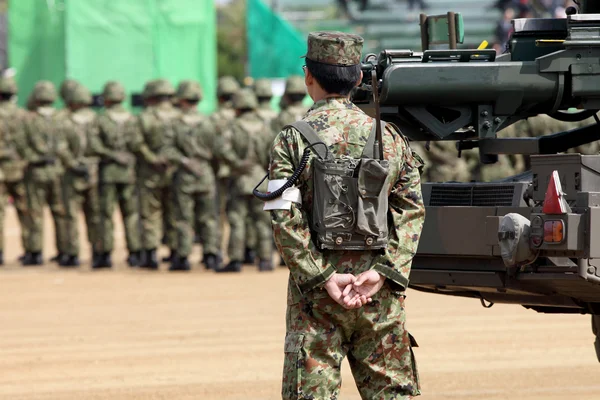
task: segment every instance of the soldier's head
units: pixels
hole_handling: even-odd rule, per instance
[[[200,85],[198,82],[190,80],[186,80],[179,83],[176,94],[178,106],[183,110],[188,110],[197,107],[198,103],[202,100],[202,90]]]
[[[8,77],[4,76],[0,78],[0,101],[10,101],[13,97],[13,96],[17,94],[18,90],[16,82],[13,77]]]
[[[298,75],[288,77],[285,84],[285,88],[284,95],[282,99],[283,103],[287,105],[302,102],[302,101],[306,95],[306,88],[304,82],[304,78]]]
[[[308,37],[308,50],[306,55],[305,80],[307,91],[313,100],[317,101],[332,95],[343,97],[349,96],[353,88],[357,86],[362,80],[362,72],[360,66],[361,54],[364,40],[361,36],[339,32],[311,32]]]
[[[82,84],[78,84],[68,95],[68,108],[73,111],[79,110],[79,109],[87,107],[92,103],[93,99],[90,91]]]
[[[165,79],[157,79],[150,82],[150,87],[148,93],[148,100],[150,105],[163,103],[166,102],[170,102],[172,97],[175,93],[175,89],[169,81]]]
[[[32,94],[32,100],[34,107],[47,106],[52,105],[56,101],[57,97],[56,89],[53,83],[49,81],[38,81],[34,87]]]
[[[237,91],[233,96],[232,101],[232,105],[236,112],[238,116],[255,110],[258,106],[258,102],[256,96],[252,90],[247,88],[245,88]]]
[[[254,84],[254,91],[259,103],[269,102],[273,96],[272,86],[270,81],[267,79],[257,79]]]
[[[102,95],[105,107],[109,107],[115,104],[118,104],[124,101],[126,96],[125,89],[121,83],[116,81],[108,81],[104,86]]]
[[[239,83],[231,76],[224,76],[218,79],[217,92],[218,99],[220,104],[223,104],[231,101],[233,96],[240,88]]]
[[[61,98],[65,104],[68,104],[70,100],[69,98],[71,94],[79,84],[80,83],[73,79],[67,79],[62,82],[62,83],[59,89],[59,93]]]

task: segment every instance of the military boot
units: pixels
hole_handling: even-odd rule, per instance
[[[140,265],[141,261],[141,253],[140,251],[136,251],[134,252],[130,252],[128,258],[127,257],[127,262],[130,267],[135,267]]]
[[[154,270],[158,269],[158,263],[157,258],[156,249],[150,249],[145,251],[145,256],[142,263],[141,262],[140,267],[148,269],[152,269]]]
[[[43,264],[43,260],[42,256],[40,252],[26,252],[23,258],[22,263],[23,266],[38,266]]]
[[[243,263],[246,264],[254,264],[257,256],[255,251],[253,249],[247,248],[246,247],[244,255],[244,259]]]
[[[242,266],[242,262],[240,261],[230,261],[228,265],[221,269],[216,270],[215,272],[220,273],[238,272],[237,273],[241,272]]]
[[[265,260],[263,259],[259,261],[258,268],[260,272],[273,271],[274,269],[273,264],[271,260]]]
[[[169,271],[190,271],[191,267],[189,261],[186,257],[175,257],[175,258],[171,265],[169,269]]]
[[[112,267],[112,262],[110,253],[106,252],[106,253],[99,254],[92,266],[93,269],[110,268]]]
[[[177,257],[176,250],[171,249],[170,251],[170,255],[168,257],[164,257],[162,258],[162,262],[171,262],[171,263],[177,260]]]
[[[60,263],[61,261],[65,260],[66,257],[68,257],[67,255],[61,252],[58,253],[58,254],[50,259],[50,262]]]
[[[203,258],[203,262],[207,270],[211,270],[215,271],[221,268],[220,258],[213,254],[205,254]]]
[[[78,256],[76,255],[69,255],[59,262],[59,265],[65,267],[76,267],[80,266],[80,262]]]
[[[3,251],[0,251],[0,265],[4,265],[4,262]]]

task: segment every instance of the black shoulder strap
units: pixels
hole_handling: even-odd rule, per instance
[[[361,157],[364,158],[379,159],[383,159],[382,151],[383,149],[383,143],[378,141],[378,149],[376,153],[375,144],[378,135],[377,128],[377,123],[378,122],[374,121],[370,136],[368,138]],[[386,123],[381,120],[380,127],[382,133],[385,129]]]
[[[312,127],[306,122],[302,120],[300,120],[284,127],[285,130],[289,127],[292,127],[299,131],[302,136],[307,140],[309,144],[313,146],[312,149],[323,161],[327,158],[327,146],[316,146],[317,143],[324,143],[322,139],[318,135]]]

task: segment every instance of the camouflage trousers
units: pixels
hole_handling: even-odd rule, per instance
[[[600,315],[592,315],[592,330],[595,336],[596,336],[595,340],[594,345],[598,360],[600,363]]]
[[[165,236],[165,243],[172,249],[176,248],[177,244],[177,233],[175,229],[175,221],[171,187],[169,186],[151,188],[141,184],[140,187],[140,215],[142,230],[142,248],[146,250],[157,249],[161,242],[163,231]],[[165,214],[163,219],[163,213]]]
[[[106,183],[99,185],[99,206],[100,210],[99,227],[98,233],[99,237],[99,243],[98,250],[102,252],[112,252],[114,248],[114,228],[113,217],[116,205],[118,205],[123,219],[127,248],[130,253],[141,250],[140,219],[138,208],[138,198],[135,184],[121,183]]]
[[[67,232],[66,212],[64,206],[62,188],[60,179],[55,179],[47,181],[37,181],[29,179],[25,181],[27,205],[27,213],[25,219],[25,228],[28,233],[25,244],[25,250],[28,252],[42,252],[43,244],[44,207],[48,205],[52,214],[55,230],[55,239],[57,248],[59,252],[65,253],[65,246],[68,241]]]
[[[317,290],[307,293],[297,304],[288,304],[286,319],[285,353],[283,375],[282,396],[284,400],[298,399],[331,400],[338,399],[341,382],[341,361],[347,356],[356,385],[363,399],[392,400],[409,399],[420,394],[419,379],[411,343],[411,337],[405,329],[404,297],[402,293],[393,291],[386,283],[373,298],[373,302],[357,310],[347,310],[331,299],[325,290]]]
[[[179,256],[186,257],[191,254],[196,228],[197,227],[203,249],[204,254],[218,255],[220,252],[220,242],[221,238],[218,220],[216,200],[216,191],[202,192],[193,192],[191,193],[173,188],[175,200],[175,206],[177,238],[178,243],[176,249]]]
[[[4,230],[5,210],[8,200],[8,196],[12,197],[14,206],[17,212],[20,225],[22,244],[24,248],[27,236],[26,221],[24,220],[25,216],[26,206],[25,187],[23,181],[18,181],[16,182],[5,182],[0,185],[0,251],[4,251]]]
[[[66,254],[74,256],[79,255],[80,249],[79,215],[83,210],[87,231],[87,238],[94,252],[98,252],[99,204],[96,184],[90,187],[82,190],[77,189],[69,182],[69,173],[64,178],[65,180],[63,190],[67,219],[67,232],[66,234],[67,242],[64,247]]]
[[[233,197],[228,206],[227,215],[231,229],[230,234],[228,251],[229,259],[233,261],[243,261],[246,242],[246,222],[248,217],[251,220],[256,230],[257,236],[257,244],[256,249],[258,257],[262,260],[271,260],[273,248],[272,237],[272,232],[270,222],[270,216],[268,212],[263,211],[263,203],[251,195],[241,195]]]
[[[257,245],[257,239],[258,241],[255,225],[253,220],[248,216],[246,220],[246,236],[245,234],[246,240],[245,247],[249,249],[255,250]]]

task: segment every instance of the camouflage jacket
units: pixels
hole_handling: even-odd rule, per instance
[[[300,102],[291,104],[283,110],[282,110],[278,116],[271,121],[271,135],[268,140],[271,145],[278,133],[282,131],[285,126],[302,119],[305,115],[308,110],[309,109]]]
[[[412,261],[417,249],[424,220],[425,210],[421,192],[419,168],[421,164],[420,159],[413,154],[406,139],[389,126],[384,133],[384,158],[389,161],[389,171],[391,182],[389,196],[389,217],[394,222],[389,231],[389,244],[385,251],[322,251],[316,247],[311,238],[309,223],[312,213],[313,177],[312,158],[297,183],[302,195],[302,204],[293,203],[291,210],[281,210],[271,211],[272,223],[276,245],[290,271],[289,298],[297,300],[302,293],[320,287],[336,272],[358,274],[372,268],[403,289],[407,287]],[[329,149],[337,158],[345,156],[359,158],[375,121],[345,98],[330,98],[316,102],[303,119],[312,126]],[[279,133],[273,144],[271,151],[270,180],[289,178],[299,163],[307,144],[295,129],[291,128]]]
[[[202,169],[202,174],[198,176],[180,164],[175,176],[174,180],[177,186],[177,190],[181,190],[187,193],[198,192],[211,192],[215,190],[215,176],[211,164],[215,151],[215,129],[209,118],[201,114],[195,109],[191,109],[181,115],[176,128],[175,148],[176,154],[180,155],[179,161],[184,157],[191,159],[197,164],[197,168]],[[176,158],[175,154],[169,158]]]
[[[15,143],[17,151],[27,163],[27,178],[34,181],[45,182],[51,181],[59,178],[63,172],[63,168],[58,157],[59,152],[65,148],[64,138],[59,121],[56,117],[57,109],[50,107],[39,107],[35,111],[28,113],[24,121],[23,131],[21,135],[17,136]]]
[[[267,102],[265,103],[261,103],[256,111],[256,112],[261,119],[268,125],[270,125],[273,120],[278,116],[277,112],[271,108],[270,103],[271,102]]]
[[[229,142],[232,139],[224,136],[229,134],[232,123],[235,121],[236,117],[235,112],[229,104],[224,106],[220,107],[218,111],[211,115],[210,120],[215,129],[215,134],[219,143]],[[213,161],[213,167],[219,179],[223,179],[228,178],[231,174],[231,170],[227,163],[219,158],[215,158]]]
[[[164,102],[160,104],[146,109],[138,116],[137,132],[135,133],[143,139],[135,141],[140,144],[135,148],[135,152],[139,155],[139,160],[138,175],[140,183],[150,188],[159,187],[164,187],[170,185],[173,173],[176,168],[177,160],[181,155],[174,155],[173,151],[176,132],[175,128],[180,116],[180,112],[169,102]],[[157,169],[157,163],[166,163],[167,167],[163,168]]]
[[[106,109],[98,116],[97,121],[98,140],[93,140],[91,143],[93,153],[100,158],[99,177],[100,181],[104,183],[135,183],[135,169],[136,161],[133,152],[135,149],[139,149],[141,143],[135,142],[140,140],[142,136],[136,135],[136,118],[120,104],[116,104]],[[127,158],[128,155],[131,161],[126,166],[122,161],[117,158]]]
[[[16,138],[23,133],[24,121],[27,114],[26,110],[21,109],[14,103],[10,101],[0,102],[0,127],[1,131],[0,142],[0,168],[6,181],[11,182],[19,181],[23,179],[25,163],[16,150]]]
[[[269,156],[267,143],[265,139],[265,133],[269,128],[255,112],[247,112],[235,120],[230,129],[224,136],[232,139],[228,141],[220,141],[218,146],[221,158],[227,165],[231,167],[231,176],[234,177],[233,189],[237,195],[252,195],[253,190],[256,185],[265,175]]]

